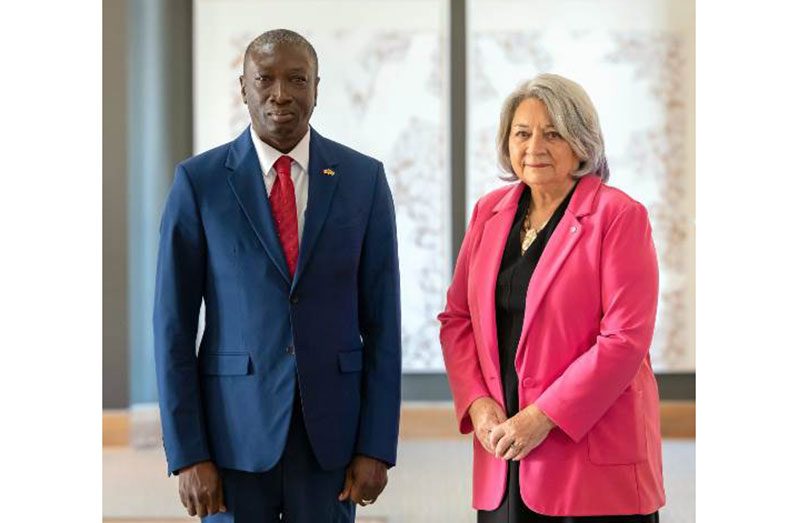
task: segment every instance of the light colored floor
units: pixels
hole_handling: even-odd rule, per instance
[[[437,440],[410,440],[400,442],[398,460],[401,465],[389,471],[389,485],[376,505],[358,509],[358,522],[383,521],[391,523],[471,523],[475,521],[475,513],[470,507],[471,471],[470,440]],[[124,447],[106,447],[103,451],[103,514],[106,519],[124,518],[125,523],[154,523],[159,520],[171,523],[198,520],[187,518],[177,496],[177,478],[167,478],[164,457],[161,449],[135,450]],[[667,503],[660,513],[662,523],[695,523],[695,445],[693,440],[666,440],[663,447]]]

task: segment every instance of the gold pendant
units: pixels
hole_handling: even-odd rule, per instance
[[[537,237],[537,233],[534,228],[530,228],[525,234],[521,245],[522,253],[525,253]]]

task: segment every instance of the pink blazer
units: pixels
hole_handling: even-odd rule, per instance
[[[521,497],[529,508],[544,515],[575,516],[652,513],[664,505],[658,391],[648,352],[654,327],[658,290],[657,262],[646,209],[621,191],[603,184],[598,177],[589,174],[579,181],[566,212],[550,238],[529,285],[523,325],[515,365],[519,379],[519,408],[535,404],[558,425],[520,464]],[[520,182],[487,194],[477,203],[464,239],[444,311],[440,315],[442,348],[461,433],[474,431],[467,410],[474,400],[485,395],[504,405],[499,363],[495,313],[495,285],[504,247],[524,184]],[[490,454],[473,438],[473,508],[487,510],[498,508],[504,493],[507,463]]]

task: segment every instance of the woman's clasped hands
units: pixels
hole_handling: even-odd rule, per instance
[[[476,437],[486,451],[492,454],[494,453],[494,449],[490,442],[490,436],[493,429],[507,420],[506,414],[501,406],[494,399],[487,397],[480,397],[473,402],[469,408],[469,413],[474,429]]]
[[[555,425],[536,405],[530,405],[514,416],[508,419],[500,405],[491,398],[483,397],[474,401],[469,409],[469,413],[477,438],[485,449],[496,457],[501,459],[518,461],[522,459],[543,442]]]

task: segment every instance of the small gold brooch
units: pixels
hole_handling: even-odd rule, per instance
[[[327,168],[323,170],[322,173],[328,176],[333,176],[335,175],[335,171],[329,168]]]

